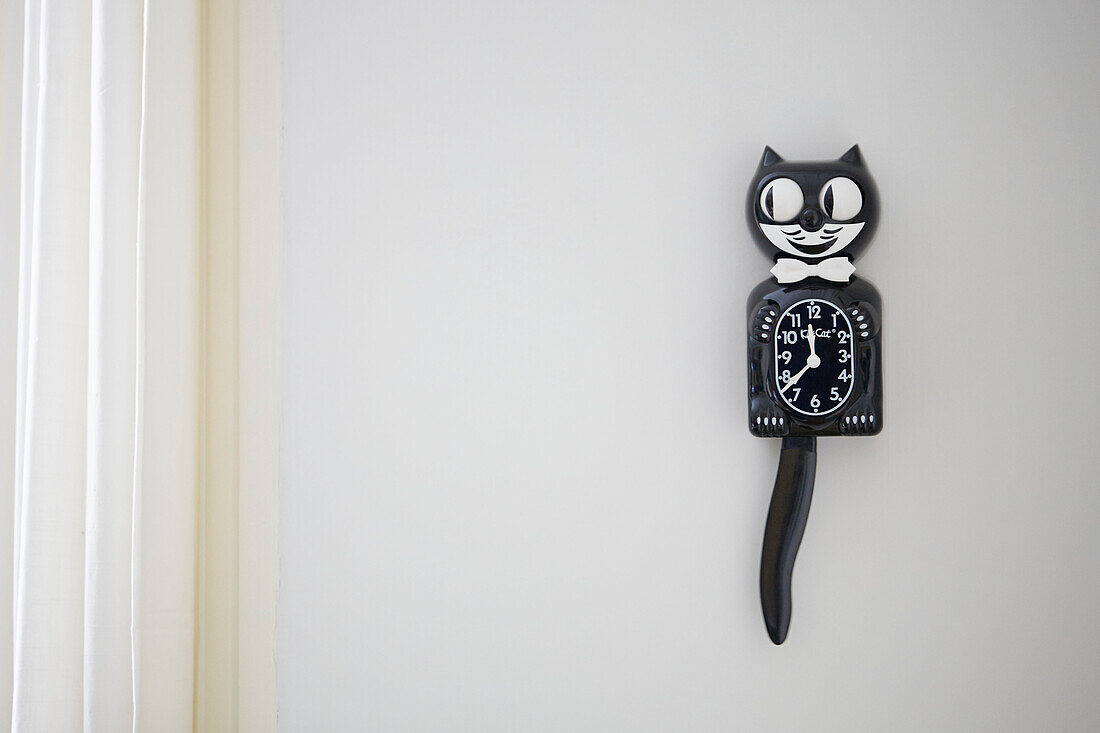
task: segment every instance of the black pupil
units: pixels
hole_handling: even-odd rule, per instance
[[[830,185],[826,190],[823,199],[823,207],[827,215],[831,218],[832,216],[834,201],[832,186]]]
[[[776,331],[775,352],[776,367],[774,374],[776,389],[782,402],[797,412],[807,415],[823,415],[838,409],[849,397],[853,382],[852,331],[843,311],[827,300],[802,301],[789,308],[781,317]],[[814,343],[811,351],[808,328],[814,328]],[[810,366],[812,353],[819,360],[816,366]]]
[[[765,212],[770,218],[774,219],[774,200],[773,202],[774,191],[774,187],[769,187],[765,195]]]

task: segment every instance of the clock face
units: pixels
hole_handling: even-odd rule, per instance
[[[853,331],[850,321],[842,309],[827,300],[807,299],[790,306],[782,315],[776,328],[775,351],[775,378],[780,397],[789,409],[805,415],[825,415],[839,408],[851,394],[854,381],[853,370]]]

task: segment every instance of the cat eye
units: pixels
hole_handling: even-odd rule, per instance
[[[849,178],[843,177],[837,177],[828,181],[821,190],[820,199],[821,208],[830,219],[837,221],[848,221],[857,215],[862,207],[862,194],[857,184]]]
[[[777,178],[768,183],[761,194],[760,201],[760,207],[766,216],[773,221],[781,223],[790,221],[797,217],[803,207],[804,199],[803,192],[796,182],[788,178]]]

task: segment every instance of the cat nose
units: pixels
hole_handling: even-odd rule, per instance
[[[801,213],[799,221],[801,228],[810,232],[816,231],[822,227],[824,222],[824,217],[816,208],[808,208]]]

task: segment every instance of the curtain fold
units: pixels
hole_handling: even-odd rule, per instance
[[[91,130],[90,163],[87,466],[84,591],[84,730],[124,730],[132,727],[131,576],[136,411],[138,202],[140,136],[142,109],[143,10],[141,0],[115,0],[93,3],[91,23]]]
[[[22,107],[22,86],[24,17],[22,0],[0,0],[0,692],[12,690],[13,561],[16,398],[18,335],[18,287],[20,276],[19,244],[20,234],[20,199]],[[3,693],[0,697],[0,730],[11,727],[11,695]]]
[[[276,578],[277,404],[278,160],[278,1],[268,0],[0,0],[0,727],[20,731],[269,731],[275,729],[274,628]]]
[[[13,731],[193,730],[194,725],[197,523],[196,506],[201,470],[202,186],[202,5],[194,0],[94,0],[43,0],[25,2],[21,147],[19,329],[16,430]]]
[[[200,467],[200,324],[203,317],[199,276],[202,255],[201,3],[185,0],[146,2],[139,203],[138,261],[137,404],[132,577],[135,730],[191,730],[193,721],[195,634],[201,620],[196,617],[197,496]]]
[[[82,689],[85,453],[85,425],[87,401],[87,350],[89,122],[90,7],[81,3],[43,2],[38,10],[38,33],[25,40],[27,56],[36,57],[25,69],[37,69],[37,79],[24,79],[24,87],[36,86],[34,119],[25,129],[34,131],[34,150],[25,151],[33,167],[32,186],[21,192],[30,214],[21,257],[29,262],[29,278],[20,284],[21,311],[25,321],[23,419],[17,428],[23,435],[21,475],[17,476],[19,542],[16,548],[13,730],[74,730],[82,724],[82,696],[68,692]]]

